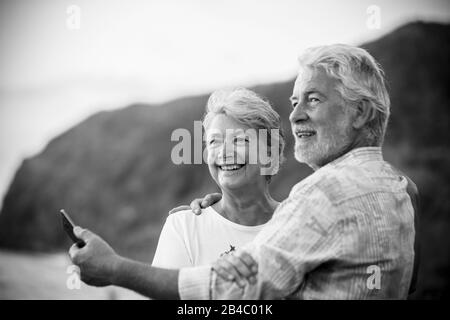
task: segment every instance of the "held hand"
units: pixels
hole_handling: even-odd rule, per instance
[[[86,229],[83,229],[77,226],[73,229],[76,236],[84,240],[86,244],[83,248],[79,248],[75,243],[69,250],[69,255],[73,263],[80,268],[81,278],[82,281],[89,285],[98,286],[106,286],[112,284],[116,267],[119,262],[120,258],[110,246],[101,238],[97,235]]]
[[[199,215],[201,214],[201,209],[207,208],[208,207],[214,204],[219,201],[222,197],[222,194],[218,193],[207,194],[204,198],[199,198],[195,199],[191,202],[190,206],[184,205],[174,208],[169,211],[169,215],[179,211],[191,209],[194,214]]]
[[[213,264],[213,268],[219,276],[225,280],[230,281],[235,281],[239,287],[244,287],[246,281],[251,284],[256,284],[256,276],[258,271],[258,267],[257,262],[253,259],[251,255],[245,252],[238,251],[231,253],[225,255],[219,259]]]

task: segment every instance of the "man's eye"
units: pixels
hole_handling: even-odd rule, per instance
[[[318,98],[314,97],[309,97],[308,100],[308,102],[313,103],[321,102],[320,101]]]
[[[216,139],[212,139],[210,140],[209,140],[208,144],[211,145],[215,144],[217,142]]]

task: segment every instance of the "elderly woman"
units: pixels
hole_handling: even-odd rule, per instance
[[[90,231],[77,226],[73,229],[75,236],[87,244],[81,248],[75,244],[68,250],[72,261],[81,268],[81,280],[90,285],[99,286],[116,285],[131,289],[150,297],[163,298],[179,298],[178,285],[178,269],[182,267],[206,264],[211,264],[218,275],[243,287],[246,281],[252,283],[256,282],[257,265],[249,254],[227,254],[251,241],[271,217],[278,204],[269,194],[269,185],[272,175],[276,174],[283,159],[284,142],[279,116],[271,107],[269,103],[253,92],[245,89],[215,91],[209,99],[204,120],[209,170],[213,178],[219,186],[223,195],[222,199],[210,208],[204,210],[202,216],[195,216],[189,210],[168,216],[162,232],[152,266],[120,256],[101,237]]]
[[[250,90],[241,88],[232,90],[222,90],[214,92],[209,99],[203,123],[206,139],[207,160],[210,174],[221,190],[222,196],[221,200],[204,210],[202,215],[196,217],[189,209],[169,215],[163,228],[153,262],[153,266],[165,268],[178,268],[212,263],[225,254],[229,253],[251,241],[271,217],[279,203],[272,198],[269,191],[269,185],[272,175],[276,172],[283,157],[284,142],[279,116],[272,108],[269,103]],[[274,170],[267,175],[264,158],[269,159]]]

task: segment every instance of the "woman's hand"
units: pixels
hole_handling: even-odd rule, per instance
[[[258,271],[258,267],[257,262],[253,259],[251,255],[245,252],[239,251],[234,252],[230,253],[223,256],[214,263],[212,267],[220,277],[228,281],[235,281],[239,287],[244,287],[246,281],[250,284],[256,284],[256,276]]]
[[[204,198],[198,198],[193,200],[189,206],[185,205],[180,206],[172,209],[169,211],[169,215],[179,211],[191,209],[194,214],[199,215],[201,214],[201,209],[207,208],[208,207],[214,204],[219,201],[222,197],[222,193],[214,193],[206,195]]]
[[[73,263],[80,268],[80,275],[82,281],[89,285],[98,286],[106,286],[112,284],[118,264],[121,258],[102,238],[86,229],[83,229],[77,226],[73,230],[76,236],[81,239],[87,244],[84,247],[80,248],[75,244],[69,249],[69,255]]]

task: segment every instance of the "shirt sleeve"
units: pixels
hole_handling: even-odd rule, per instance
[[[180,269],[178,280],[178,287],[180,298],[183,300],[206,300],[211,299],[211,283],[212,269],[210,265],[201,266],[188,268],[184,268]]]
[[[168,216],[161,232],[157,247],[152,264],[152,266],[163,268],[175,269],[190,266],[192,266],[192,262],[187,249],[185,241],[183,239],[182,233],[179,226],[176,225],[176,217],[172,215]]]
[[[247,284],[242,289],[233,283],[218,277],[213,270],[210,277],[210,298],[215,299],[280,299],[288,297],[297,291],[304,281],[305,275],[319,265],[336,256],[339,249],[338,224],[333,213],[334,208],[326,197],[320,191],[307,196],[300,194],[292,195],[282,203],[270,221],[252,242],[246,246],[242,250],[251,255],[258,264],[257,282],[253,285]]]

